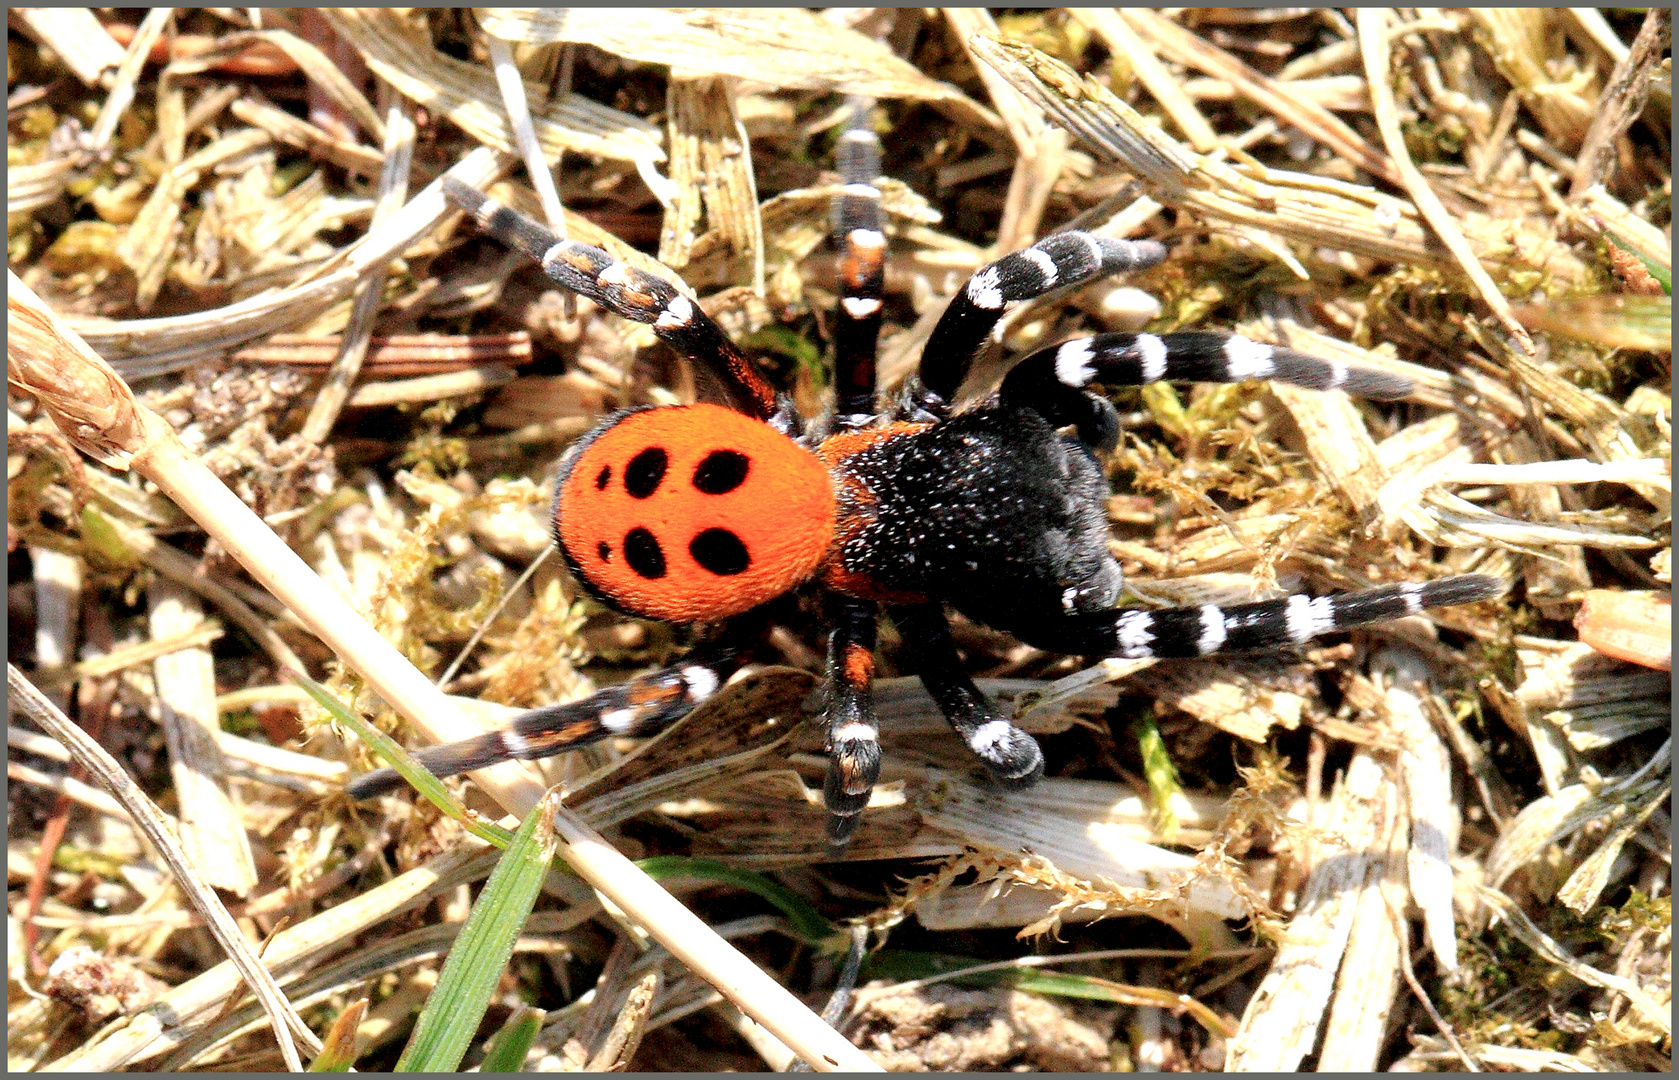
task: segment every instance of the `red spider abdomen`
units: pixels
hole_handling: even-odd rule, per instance
[[[826,558],[833,537],[835,501],[829,470],[812,454],[762,422],[713,404],[648,409],[623,416],[586,442],[561,476],[555,512],[557,540],[574,569],[602,598],[629,613],[674,622],[707,621],[740,614],[808,580]]]

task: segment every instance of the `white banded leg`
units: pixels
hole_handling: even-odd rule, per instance
[[[891,613],[905,643],[915,671],[949,723],[992,774],[1007,787],[1030,786],[1043,776],[1044,760],[1038,741],[1002,716],[966,674],[950,633],[948,622],[939,604],[894,608]]]
[[[733,407],[761,418],[771,417],[778,408],[774,391],[715,322],[669,282],[620,261],[603,249],[571,240],[559,240],[546,227],[451,177],[444,177],[442,187],[449,201],[471,213],[480,229],[538,262],[549,276],[565,288],[593,300],[622,317],[652,326],[654,334],[692,363],[715,374]]]
[[[578,701],[528,710],[516,716],[505,730],[415,751],[415,758],[437,777],[448,777],[514,759],[533,760],[549,757],[613,736],[648,737],[665,729],[715,694],[739,664],[737,654],[730,648],[711,648],[677,664],[636,677]],[[394,768],[379,768],[355,778],[346,787],[352,799],[367,799],[399,787],[403,781]]]
[[[1057,289],[1111,274],[1144,269],[1164,261],[1167,249],[1156,241],[1121,241],[1076,230],[1052,235],[1023,250],[1008,255],[978,270],[955,296],[931,334],[923,353],[919,375],[921,392],[948,404],[966,376],[975,354],[1005,314],[1017,305]]]
[[[1318,390],[1341,389],[1353,394],[1378,399],[1405,398],[1414,387],[1408,379],[1381,371],[1355,367],[1222,332],[1195,331],[1164,334],[1115,333],[1075,339],[1030,354],[1014,366],[1001,385],[1000,396],[1004,402],[1034,409],[1056,426],[1078,424],[1081,438],[1093,445],[1106,445],[1103,420],[1085,390],[1092,385],[1131,386],[1163,381],[1228,383],[1262,378]]]
[[[1403,617],[1429,609],[1488,600],[1504,593],[1504,584],[1495,578],[1470,573],[1419,584],[1409,583],[1316,598],[1295,595],[1268,601],[1222,607],[1216,605],[1158,610],[1133,609],[1068,617],[1017,630],[1015,635],[1041,648],[1078,655],[1147,658],[1194,657],[1219,653],[1283,648],[1304,643],[1324,634]]]
[[[827,659],[827,713],[829,766],[824,785],[825,831],[830,848],[836,852],[848,845],[880,774],[881,756],[878,728],[872,706],[873,651],[876,637],[876,620],[873,605],[853,598],[836,596],[829,605],[834,624]]]

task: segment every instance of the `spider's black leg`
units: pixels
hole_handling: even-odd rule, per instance
[[[1055,289],[1115,273],[1143,269],[1162,262],[1167,248],[1155,241],[1122,241],[1076,230],[1050,235],[1030,247],[1001,258],[976,272],[955,295],[929,338],[922,355],[917,385],[911,386],[907,403],[910,412],[927,413],[934,419],[946,414],[978,351],[1004,315],[1015,306]]]
[[[1299,595],[1228,607],[1214,605],[1158,610],[1134,609],[1072,614],[1010,629],[1016,636],[1038,648],[1072,654],[1134,658],[1196,657],[1216,653],[1283,648],[1304,643],[1320,635],[1419,613],[1426,609],[1494,599],[1506,590],[1502,582],[1489,576],[1468,573],[1419,584],[1407,583],[1316,598]]]
[[[948,621],[940,604],[926,604],[891,608],[890,613],[908,649],[914,669],[938,707],[971,750],[1003,785],[1018,788],[1034,784],[1043,775],[1044,761],[1038,742],[1001,715],[981,690],[967,676],[950,633]]]
[[[886,240],[882,227],[881,194],[872,184],[879,174],[880,149],[877,137],[868,129],[855,125],[842,135],[837,148],[838,164],[845,184],[834,204],[833,232],[839,255],[840,298],[834,313],[836,400],[834,422],[837,430],[859,429],[875,419],[876,351],[881,322]]]
[[[414,756],[436,776],[452,776],[514,759],[533,760],[548,757],[609,737],[642,737],[657,734],[712,696],[742,662],[735,648],[721,645],[695,651],[680,663],[636,677],[575,702],[532,709],[518,715],[505,730],[417,750]],[[404,782],[395,769],[386,767],[357,776],[346,788],[352,799],[367,799],[394,789]]]
[[[481,229],[537,261],[551,278],[567,289],[591,299],[624,318],[652,326],[654,333],[690,362],[712,373],[723,386],[733,408],[765,420],[777,413],[776,393],[715,322],[668,282],[627,265],[603,249],[575,241],[559,241],[548,229],[455,179],[445,177],[442,190],[449,200],[472,214]]]
[[[850,841],[880,773],[881,758],[878,729],[872,706],[873,651],[876,638],[876,615],[872,603],[833,593],[829,603],[832,625],[827,662],[827,710],[829,767],[824,788],[824,801],[827,812],[825,831],[831,848],[841,849]]]
[[[1029,354],[1012,368],[1000,387],[1000,400],[1036,410],[1054,426],[1077,425],[1083,442],[1110,449],[1118,437],[1111,406],[1084,390],[1095,384],[1132,386],[1161,381],[1226,383],[1263,378],[1318,390],[1343,389],[1350,393],[1378,399],[1402,398],[1411,392],[1414,385],[1405,377],[1319,358],[1287,348],[1260,343],[1235,334],[1210,331],[1193,331],[1162,334],[1107,333],[1073,340]]]

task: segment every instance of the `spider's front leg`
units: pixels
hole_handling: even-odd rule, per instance
[[[1004,786],[1021,789],[1035,783],[1043,776],[1044,760],[1038,741],[1004,717],[966,674],[950,632],[948,620],[940,604],[926,604],[894,608],[889,612],[902,637],[917,674],[942,713],[970,749]]]
[[[827,748],[830,758],[824,789],[824,802],[827,812],[825,831],[831,848],[842,849],[850,841],[879,776],[881,761],[878,728],[872,705],[873,652],[876,640],[876,615],[873,603],[835,594],[830,598],[831,632],[827,661]]]
[[[626,319],[651,326],[655,335],[690,363],[716,380],[728,404],[736,410],[765,420],[783,415],[776,393],[712,318],[668,282],[618,260],[604,249],[576,241],[558,239],[549,229],[452,177],[444,177],[441,188],[449,201],[471,213],[479,228],[538,262],[549,277],[564,287],[595,302]]]
[[[937,419],[947,415],[957,392],[968,375],[977,353],[1009,310],[1049,292],[1113,274],[1144,269],[1162,262],[1168,251],[1160,242],[1115,240],[1078,230],[1049,235],[1030,247],[1008,255],[978,270],[955,295],[931,334],[922,354],[917,378],[908,387],[903,411],[917,419]]]
[[[719,643],[697,650],[675,665],[643,674],[574,702],[530,709],[516,716],[505,730],[414,751],[414,757],[437,777],[448,777],[513,760],[539,760],[611,737],[648,737],[658,734],[710,698],[741,665],[741,651],[732,643]],[[394,768],[384,767],[355,777],[347,786],[347,795],[356,800],[368,799],[396,789],[405,781]]]

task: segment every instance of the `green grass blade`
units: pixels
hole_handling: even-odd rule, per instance
[[[711,860],[674,856],[657,856],[636,861],[636,865],[655,880],[677,877],[687,877],[730,885],[751,892],[773,905],[787,917],[795,933],[808,944],[831,947],[843,953],[849,939],[840,928],[822,916],[802,897],[760,873],[730,866]]]
[[[1133,720],[1131,727],[1143,760],[1144,774],[1150,789],[1150,795],[1162,836],[1169,841],[1177,830],[1177,822],[1173,808],[1174,797],[1181,792],[1180,781],[1168,750],[1153,716],[1144,716]]]
[[[470,832],[497,847],[507,848],[514,836],[501,826],[482,820],[457,801],[443,783],[400,745],[334,697],[324,686],[302,674],[294,672],[291,677],[339,723],[353,732],[381,758],[394,768],[421,794],[448,816],[459,822]]]
[[[457,1069],[478,1027],[530,913],[559,844],[553,828],[553,810],[560,796],[550,792],[525,819],[476,900],[416,1023],[416,1027],[395,1069],[399,1072],[451,1072]]]
[[[543,1010],[521,1007],[515,1011],[491,1040],[480,1068],[480,1073],[511,1073],[524,1071],[524,1062],[542,1026],[546,1015]]]

